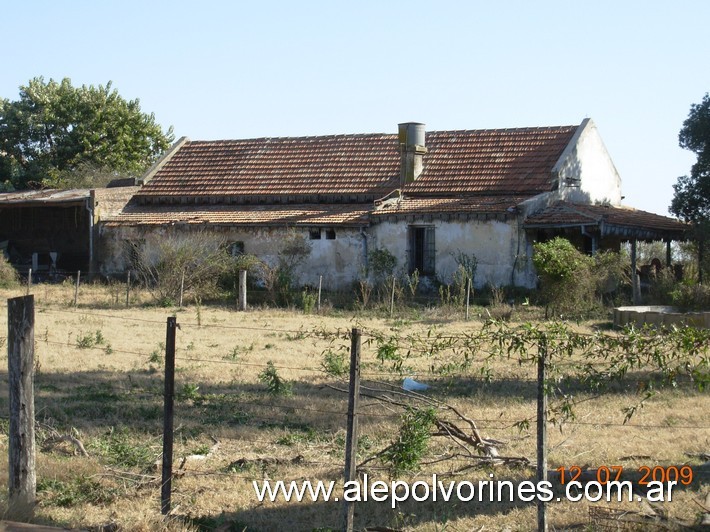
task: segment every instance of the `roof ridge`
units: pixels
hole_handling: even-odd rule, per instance
[[[268,136],[245,138],[219,139],[207,140],[190,140],[187,144],[206,144],[246,142],[263,142],[274,141],[295,140],[357,138],[378,137],[390,137],[397,138],[399,133],[372,132],[367,133],[345,133],[316,135],[294,136]],[[443,134],[447,133],[452,134],[475,133],[512,132],[527,133],[549,131],[564,131],[576,129],[580,125],[557,125],[553,126],[538,126],[503,128],[461,129],[439,130],[426,131],[426,135],[433,134]]]

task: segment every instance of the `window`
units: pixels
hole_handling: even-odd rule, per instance
[[[327,240],[332,240],[336,239],[336,233],[334,228],[327,228],[325,232],[325,236]]]
[[[310,240],[320,240],[321,238],[321,229],[319,228],[313,228],[309,229],[309,234]]]
[[[409,229],[409,248],[410,272],[416,270],[423,275],[435,275],[435,258],[436,254],[435,241],[435,232],[433,226],[411,226]]]
[[[243,254],[245,249],[244,242],[240,241],[236,241],[228,244],[227,248],[230,255],[234,257],[238,255]]]

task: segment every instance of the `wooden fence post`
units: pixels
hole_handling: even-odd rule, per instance
[[[393,315],[394,308],[395,292],[396,278],[394,275],[392,278],[392,290],[391,294],[390,311],[390,319]]]
[[[320,274],[319,279],[318,293],[317,308],[318,312],[322,311],[321,310],[321,302],[322,284],[322,280],[323,276],[321,275]]]
[[[78,295],[79,287],[80,283],[81,273],[80,271],[77,271],[76,285],[75,286],[74,301],[73,303],[74,307],[77,307],[78,301]]]
[[[181,308],[183,304],[184,284],[185,275],[185,271],[183,270],[182,272],[180,284],[179,303],[179,307]]]
[[[29,295],[31,291],[32,283],[32,268],[30,268],[28,274],[27,282],[26,295]]]
[[[129,300],[131,281],[131,274],[130,270],[127,271],[126,292],[126,307],[129,307]]]
[[[471,285],[471,280],[470,277],[467,281],[466,298],[466,304],[465,306],[466,310],[465,317],[467,321],[469,318],[470,301]]]
[[[34,295],[8,299],[8,366],[10,419],[9,424],[9,498],[8,513],[12,519],[26,520],[33,517],[36,493],[35,450],[35,438],[34,427],[35,423],[33,382],[34,376]]]
[[[547,481],[547,396],[545,383],[546,379],[547,349],[546,335],[543,333],[538,342],[538,371],[537,394],[537,482]],[[538,498],[537,507],[538,532],[547,532],[546,503]]]
[[[177,324],[175,317],[168,317],[166,331],[166,345],[164,391],[164,416],[163,439],[161,495],[161,513],[167,515],[171,509],[171,490],[172,478],[174,415],[174,385],[175,363],[175,340]]]
[[[360,390],[360,364],[361,342],[361,330],[353,327],[351,335],[351,349],[350,372],[346,443],[345,454],[345,464],[344,479],[346,483],[356,480],[357,476],[356,467],[356,460],[358,437],[358,425],[357,420]],[[348,532],[353,532],[355,502],[343,500],[343,531]]]
[[[238,290],[239,288],[238,301],[238,311],[247,311],[247,270],[239,270],[239,283]]]

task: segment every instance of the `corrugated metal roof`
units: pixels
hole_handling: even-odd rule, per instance
[[[36,204],[40,205],[69,203],[74,204],[79,203],[90,197],[90,189],[72,189],[68,190],[48,189],[44,190],[33,190],[4,193],[0,193],[0,205],[13,205]]]

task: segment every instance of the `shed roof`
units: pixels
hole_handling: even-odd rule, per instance
[[[90,196],[90,189],[72,189],[68,190],[48,189],[42,190],[29,190],[16,192],[0,193],[0,206],[10,206],[14,207],[27,206],[43,206],[56,205],[63,206],[82,205]]]
[[[583,226],[598,226],[602,235],[614,235],[632,238],[655,240],[671,239],[675,240],[684,239],[689,226],[675,219],[627,207],[617,207],[606,205],[595,205],[577,204],[559,201],[541,211],[527,217],[524,224],[525,228],[557,228]]]

